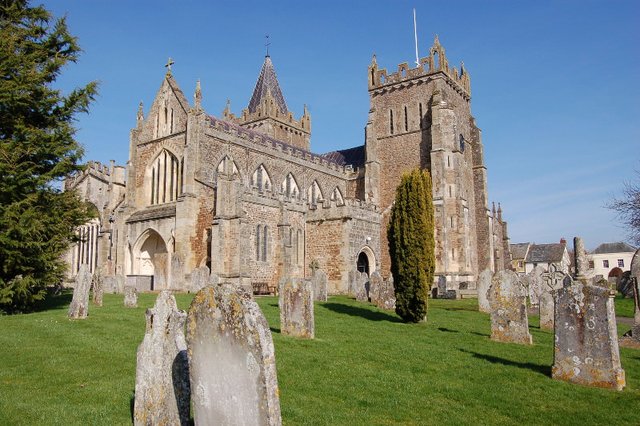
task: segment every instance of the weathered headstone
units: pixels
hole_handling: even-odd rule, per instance
[[[180,255],[176,253],[171,253],[171,271],[169,283],[169,287],[172,289],[181,290],[185,290],[186,288],[184,272],[183,261]]]
[[[201,289],[196,295],[189,309],[187,325],[187,339],[194,419],[196,424],[261,425],[281,425],[281,418],[274,348],[268,323],[258,305],[245,290],[225,284],[216,287],[210,286]]]
[[[92,296],[93,302],[96,306],[103,306],[104,281],[103,278],[102,273],[100,268],[97,268],[92,277],[92,288],[93,292]]]
[[[315,300],[320,301],[327,302],[327,276],[325,272],[319,269],[314,269],[311,281],[313,285],[314,297]]]
[[[384,285],[382,277],[378,271],[374,271],[369,278],[369,301],[377,306],[381,305],[380,304],[382,287]]]
[[[282,334],[305,338],[314,338],[315,329],[314,318],[313,290],[310,282],[302,279],[292,278],[287,278],[284,282],[279,297],[280,319],[281,332]]]
[[[363,272],[356,272],[355,291],[355,297],[357,301],[365,302],[368,301],[368,292],[367,285],[369,280],[367,274]]]
[[[124,289],[124,306],[130,308],[136,308],[137,306],[137,301],[138,297],[137,294],[137,290],[135,286],[130,286],[126,285]]]
[[[168,289],[167,268],[168,264],[170,263],[170,259],[168,257],[168,253],[155,253],[153,256],[153,266],[154,264],[153,273],[153,286],[152,290],[161,290]]]
[[[201,289],[205,287],[209,284],[210,276],[210,272],[208,266],[203,266],[193,270],[191,273],[191,292],[197,292]]]
[[[357,297],[356,296],[357,278],[359,274],[359,273],[356,269],[349,271],[348,276],[348,292],[349,296],[353,297]]]
[[[626,298],[633,298],[633,278],[630,271],[625,271],[618,280],[617,285],[617,290]]]
[[[138,348],[137,359],[134,412],[134,424],[142,426],[151,425],[189,425],[190,393],[189,372],[187,354],[187,347],[184,332],[186,312],[178,310],[174,296],[166,290],[159,293],[153,308],[146,311],[146,331],[142,342]]]
[[[490,269],[486,269],[479,274],[477,286],[479,312],[491,313],[491,308],[488,297],[488,292],[491,286],[492,279],[493,273]]]
[[[543,285],[543,281],[542,276],[545,272],[544,268],[538,264],[527,274],[526,279],[528,286],[528,293],[530,304],[534,306],[538,305],[539,303],[538,299],[540,298],[542,293],[545,289]]]
[[[540,327],[542,329],[546,329],[553,330],[554,326],[555,310],[555,294],[554,292],[562,287],[563,280],[567,275],[561,271],[559,269],[557,265],[552,263],[549,267],[549,271],[545,272],[541,275],[542,285],[542,292],[539,296],[539,305]]]
[[[383,281],[379,292],[379,296],[377,306],[382,309],[389,310],[394,310],[396,300],[395,296],[395,292],[393,284],[393,277],[390,273],[389,279]]]
[[[604,287],[588,284],[579,280],[574,281],[568,276],[564,278],[563,287],[556,291],[554,364],[552,370],[552,378],[585,385],[623,390],[625,384],[625,373],[620,364],[616,321],[613,300],[615,293]]]
[[[87,264],[81,264],[76,276],[75,285],[72,300],[69,308],[68,315],[70,319],[84,319],[88,316],[90,290],[92,277]]]
[[[492,279],[492,284],[488,294],[489,301],[491,308],[491,339],[496,341],[509,342],[523,344],[532,344],[532,338],[528,329],[528,321],[526,301],[526,291],[519,278],[512,270],[503,270],[496,273]]]
[[[113,294],[118,292],[118,284],[115,276],[111,275],[108,275],[103,278],[103,287],[106,292]]]
[[[126,280],[125,276],[121,274],[116,274],[115,279],[116,277],[117,287],[117,292],[119,293],[123,293],[126,281]]]

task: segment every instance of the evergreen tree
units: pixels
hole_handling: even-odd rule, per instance
[[[417,322],[426,320],[428,304],[428,293],[433,281],[435,265],[435,248],[432,192],[431,178],[428,171],[416,169],[410,173],[403,175],[401,182],[396,190],[396,198],[392,210],[388,230],[389,251],[391,260],[391,271],[393,275],[396,300],[396,312],[405,322]]]
[[[43,6],[31,7],[26,0],[0,0],[0,286],[0,312],[17,312],[29,310],[35,301],[43,298],[47,286],[60,283],[65,269],[61,257],[71,241],[75,228],[88,220],[88,210],[73,193],[59,191],[60,181],[70,173],[80,170],[78,163],[82,155],[82,148],[74,139],[74,116],[80,112],[86,112],[96,93],[96,82],[74,90],[66,96],[52,86],[65,63],[77,61],[80,50],[74,37],[70,35],[64,19],[55,20]]]

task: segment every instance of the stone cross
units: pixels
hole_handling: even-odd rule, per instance
[[[190,390],[187,348],[184,332],[186,312],[178,310],[174,296],[166,289],[158,295],[154,307],[146,311],[146,331],[142,342],[138,348],[137,357],[134,411],[134,424],[142,426],[150,424],[185,425],[189,423],[190,400]]]
[[[313,291],[311,283],[305,280],[293,278],[287,278],[281,287],[281,291],[279,295],[280,321],[281,333],[287,335],[298,337],[313,339],[315,333]]]
[[[543,285],[542,292],[539,297],[539,303],[540,325],[541,329],[548,329],[552,330],[554,327],[555,305],[555,299],[553,292],[561,287],[566,274],[559,270],[556,264],[552,263],[549,268],[549,271],[542,274],[541,278],[544,283]]]
[[[69,319],[84,319],[88,316],[90,290],[92,278],[88,265],[81,264],[77,273],[72,301],[69,308],[68,315]]]
[[[259,306],[244,289],[228,284],[222,284],[217,286],[207,286],[197,293],[189,309],[187,323],[187,340],[194,420],[196,424],[261,425],[282,425],[274,348],[269,326]]]
[[[167,63],[165,65],[166,68],[168,73],[171,73],[171,67],[175,62],[171,59],[173,58],[169,57]]]
[[[555,310],[555,331],[554,362],[552,370],[552,378],[584,385],[622,390],[625,385],[625,371],[621,368],[614,304],[613,299],[616,293],[604,287],[587,283],[581,280],[574,281],[568,276],[564,278],[563,287],[556,291]]]
[[[528,329],[528,320],[526,302],[526,291],[517,275],[512,270],[503,270],[498,272],[493,276],[491,288],[489,289],[488,296],[491,307],[491,339],[498,341],[525,344],[532,344],[532,338]]]

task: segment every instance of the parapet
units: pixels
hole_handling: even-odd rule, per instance
[[[69,176],[64,181],[64,189],[69,190],[74,188],[86,177],[90,175],[106,183],[112,183],[121,185],[125,185],[125,167],[115,165],[113,159],[109,165],[102,164],[98,161],[89,161],[83,170]]]
[[[421,58],[418,66],[414,68],[410,68],[407,62],[399,64],[397,72],[388,74],[386,69],[378,69],[378,67],[375,54],[369,67],[368,85],[369,91],[373,91],[427,76],[434,75],[438,73],[442,73],[448,77],[452,86],[468,100],[471,96],[470,77],[462,62],[459,70],[455,67],[451,68],[445,54],[445,50],[439,42],[438,36],[436,36],[433,45],[430,49],[429,56]]]

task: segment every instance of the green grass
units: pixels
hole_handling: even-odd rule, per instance
[[[615,308],[617,317],[618,316],[634,318],[635,301],[631,298],[625,298],[621,296],[623,295],[618,294],[615,299]]]
[[[316,339],[311,341],[292,338],[279,334],[279,316],[276,297],[257,299],[273,331],[284,424],[412,425],[437,424],[585,424],[640,425],[640,350],[621,348],[621,359],[627,378],[627,388],[622,392],[583,387],[552,380],[550,374],[553,357],[553,333],[539,329],[537,317],[530,317],[530,328],[535,344],[531,346],[497,343],[489,339],[490,328],[488,315],[477,312],[476,300],[431,300],[427,324],[402,324],[396,315],[344,297],[331,297],[328,303],[316,303]],[[130,424],[135,377],[136,348],[144,336],[144,310],[153,305],[155,295],[142,294],[138,309],[124,309],[121,295],[105,295],[103,308],[91,306],[89,319],[70,322],[65,315],[70,295],[57,298],[44,310],[32,314],[0,317],[0,424]],[[186,310],[192,295],[177,295],[179,306]]]

